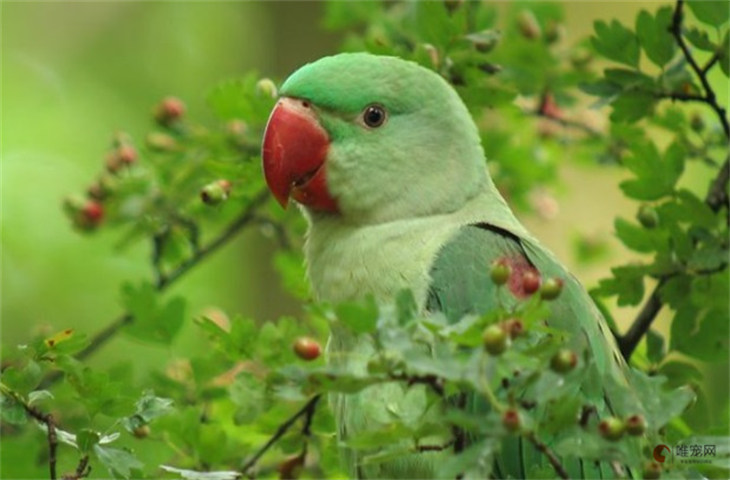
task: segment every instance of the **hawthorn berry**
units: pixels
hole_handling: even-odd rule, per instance
[[[141,425],[134,428],[132,433],[136,438],[141,439],[148,437],[151,431],[150,427],[149,426],[145,424],[146,425]]]
[[[168,126],[181,118],[185,112],[185,104],[179,99],[175,97],[165,97],[156,107],[154,117],[158,123],[164,126]]]
[[[604,438],[613,441],[617,441],[622,437],[625,430],[625,423],[621,419],[614,417],[608,417],[600,422],[598,426],[599,434]]]
[[[651,206],[647,204],[642,204],[637,213],[637,218],[641,225],[648,229],[652,229],[656,227],[659,222],[659,218],[656,210]]]
[[[552,300],[558,297],[562,291],[563,285],[563,280],[559,278],[553,277],[545,280],[540,287],[540,295],[542,299],[547,300]]]
[[[227,180],[221,179],[204,186],[201,190],[200,195],[202,201],[208,205],[217,205],[227,200],[231,189],[231,182]]]
[[[528,270],[523,273],[522,278],[522,286],[523,290],[526,294],[530,295],[536,292],[540,287],[541,282],[539,274],[531,270]]]
[[[502,322],[501,326],[509,336],[512,340],[524,334],[525,329],[524,324],[519,318],[512,318]]]
[[[500,355],[508,348],[510,341],[508,334],[500,325],[493,324],[487,327],[483,333],[483,344],[488,353],[492,355]]]
[[[660,464],[655,462],[650,461],[645,464],[643,468],[642,474],[642,478],[648,480],[658,480],[661,476],[662,468]]]
[[[490,276],[493,282],[497,285],[501,285],[505,284],[508,280],[511,274],[511,268],[509,264],[504,260],[498,260],[493,262],[490,269]]]
[[[510,432],[514,432],[518,431],[521,427],[521,418],[519,413],[515,408],[510,408],[505,411],[502,416],[502,423],[506,430]]]
[[[320,356],[321,352],[321,346],[317,341],[308,337],[298,337],[293,344],[293,349],[296,355],[300,358],[307,361],[314,360]]]
[[[574,369],[577,364],[578,360],[576,353],[568,349],[560,349],[551,359],[550,366],[552,370],[558,373],[566,373]]]
[[[635,436],[639,436],[643,435],[646,431],[647,427],[647,423],[645,418],[642,415],[636,414],[629,417],[625,420],[626,432],[631,435]]]

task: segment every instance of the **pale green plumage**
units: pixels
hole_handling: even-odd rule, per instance
[[[371,294],[386,302],[404,287],[412,290],[420,307],[437,306],[448,314],[487,310],[495,305],[476,303],[473,291],[495,288],[486,275],[491,261],[510,252],[525,255],[544,276],[558,276],[568,280],[551,323],[574,333],[575,346],[589,344],[600,375],[625,383],[624,368],[603,319],[583,289],[515,218],[487,174],[478,131],[455,91],[438,75],[415,64],[394,58],[360,54],[342,54],[309,64],[293,74],[282,87],[281,94],[309,100],[332,141],[327,161],[328,187],[340,206],[340,214],[305,211],[310,223],[306,247],[308,272],[314,291],[320,299],[336,302]],[[338,396],[334,403],[341,436],[374,427],[378,422],[388,422],[387,408],[415,415],[422,409],[424,393],[416,387],[405,392],[399,385],[375,386],[358,395]],[[360,466],[353,452],[346,453],[352,475],[371,477],[431,477],[442,453],[414,454],[385,464]],[[328,348],[333,362],[343,363],[353,370],[364,369],[372,347],[367,343],[334,331]],[[515,442],[506,444],[497,466],[502,475],[525,476],[530,463],[544,463],[544,457]],[[373,102],[385,106],[390,116],[379,129],[366,129],[359,119],[360,111]],[[596,476],[601,468],[575,461],[566,465],[574,476]],[[601,387],[585,387],[580,394],[608,410]],[[486,224],[509,233],[505,234],[469,225]]]

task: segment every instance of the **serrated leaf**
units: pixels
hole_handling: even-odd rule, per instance
[[[680,415],[693,400],[695,396],[690,388],[679,388],[672,390],[666,388],[666,377],[660,376],[650,377],[635,369],[629,369],[629,375],[630,383],[642,403],[649,428],[655,431],[667,424],[670,420]]]
[[[647,253],[656,250],[656,243],[654,239],[654,232],[648,230],[632,223],[622,218],[617,217],[614,222],[614,227],[616,232],[616,236],[629,248],[638,252]]]
[[[165,344],[171,344],[181,329],[184,321],[186,305],[185,298],[178,296],[173,298],[161,305],[161,297],[153,285],[146,281],[136,286],[126,282],[122,287],[122,303],[135,320],[126,326],[125,332],[141,340]]]
[[[637,17],[636,22],[636,31],[640,44],[651,61],[660,67],[666,65],[674,56],[676,49],[675,43],[669,31],[669,27],[672,21],[673,12],[671,7],[667,6],[658,9],[655,16],[653,16],[645,10],[642,10]]]
[[[127,451],[119,449],[107,447],[103,447],[97,444],[93,448],[94,453],[97,458],[108,470],[114,476],[118,475],[124,478],[130,478],[134,470],[140,470],[144,465],[134,455]]]
[[[37,387],[41,380],[42,376],[42,371],[40,365],[36,362],[32,360],[28,360],[20,367],[12,365],[4,369],[0,377],[3,383],[12,390],[22,395],[26,395]]]
[[[640,52],[638,40],[635,34],[624,26],[617,20],[613,20],[610,25],[601,20],[594,21],[595,36],[591,37],[591,42],[597,52],[609,59],[635,67],[638,66]]]
[[[264,125],[276,101],[271,95],[257,88],[258,76],[254,71],[242,78],[224,81],[218,85],[208,94],[207,101],[214,112],[223,120],[239,119],[251,124]]]
[[[600,281],[597,291],[600,295],[607,296],[617,295],[617,301],[619,306],[634,305],[638,305],[644,297],[644,277],[646,268],[642,266],[623,266],[621,267],[615,267],[611,269],[613,277],[608,279],[604,279]]]
[[[712,52],[716,51],[717,47],[709,38],[707,31],[698,29],[697,27],[691,27],[686,29],[684,33],[685,36],[689,41],[692,45],[699,49]]]
[[[730,18],[728,14],[728,5],[726,1],[691,0],[687,0],[687,5],[698,19],[702,22],[716,27],[728,22]]]

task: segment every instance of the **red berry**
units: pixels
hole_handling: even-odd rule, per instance
[[[308,337],[298,337],[293,345],[293,349],[296,355],[300,357],[301,359],[309,361],[313,360],[319,357],[321,353],[321,346],[317,341]]]
[[[559,278],[554,277],[548,279],[541,285],[540,290],[540,295],[542,299],[547,300],[552,300],[558,297],[562,291],[563,285],[563,280]]]
[[[116,154],[119,158],[120,162],[125,165],[130,165],[136,162],[137,158],[137,152],[132,146],[128,145],[122,145],[117,149]]]
[[[501,324],[506,333],[513,339],[522,335],[523,335],[525,330],[523,322],[517,318],[513,318],[505,321]]]
[[[506,430],[510,432],[515,432],[519,430],[521,426],[521,420],[519,412],[515,409],[511,408],[505,411],[502,416],[502,423]]]
[[[639,436],[643,435],[646,431],[647,427],[647,423],[645,418],[641,415],[636,414],[627,418],[625,422],[626,432],[634,436]]]
[[[166,97],[157,105],[155,113],[155,118],[160,125],[168,126],[183,116],[185,112],[185,106],[183,102],[177,98],[173,97]]]
[[[539,274],[531,270],[528,270],[523,273],[522,280],[522,286],[523,290],[526,294],[530,295],[536,292],[540,287],[541,280]]]
[[[104,210],[102,204],[95,201],[89,201],[83,206],[82,213],[86,219],[90,221],[93,224],[97,224],[101,222],[103,218],[104,214]]]

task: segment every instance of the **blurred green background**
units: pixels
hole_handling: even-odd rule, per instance
[[[318,2],[139,2],[57,3],[2,2],[2,347],[12,348],[39,331],[50,333],[70,327],[92,335],[120,313],[119,284],[150,278],[149,246],[141,243],[123,251],[116,250],[117,232],[104,230],[89,236],[74,231],[60,208],[64,195],[82,192],[100,168],[113,133],[123,129],[139,140],[152,123],[151,107],[165,95],[175,95],[186,101],[191,118],[213,122],[205,104],[205,94],[220,81],[254,69],[279,81],[303,63],[337,51],[341,37],[321,29],[323,5]],[[561,172],[561,186],[535,198],[534,211],[519,212],[529,227],[590,287],[626,254],[611,236],[615,215],[633,216],[636,206],[623,198],[617,186],[621,174],[613,168],[567,165]],[[172,294],[183,294],[189,301],[188,318],[211,306],[265,320],[299,312],[299,306],[280,289],[269,259],[274,247],[255,231],[248,231],[173,287]],[[178,352],[187,352],[196,345],[196,329],[189,324],[171,351],[119,336],[100,352],[109,362],[125,358],[139,365],[165,363]],[[637,11],[648,2],[572,2],[566,8],[566,31],[569,38],[586,37],[592,30],[593,19],[615,17],[632,24]],[[577,263],[572,245],[577,234],[609,244],[609,252],[600,263]],[[634,312],[624,308],[618,318],[628,320]],[[552,215],[537,214],[546,204]],[[697,181],[703,191],[705,177]]]

